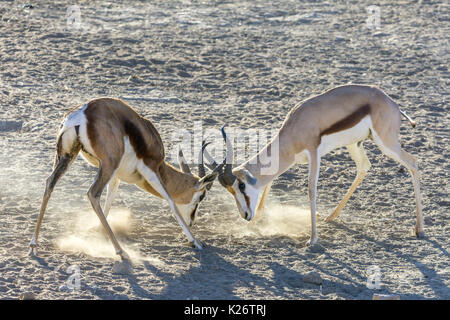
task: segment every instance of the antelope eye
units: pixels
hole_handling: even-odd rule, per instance
[[[238,184],[239,191],[240,190],[242,193],[245,189],[245,183],[241,182]]]
[[[205,196],[205,192],[201,194],[199,198],[199,202],[203,200]]]

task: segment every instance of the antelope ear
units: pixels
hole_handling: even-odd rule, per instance
[[[191,173],[190,169],[185,159],[182,151],[181,146],[179,146],[178,155],[178,161],[181,171],[185,173]]]
[[[252,185],[255,185],[257,181],[257,177],[256,179],[248,170],[246,170],[244,171],[247,182]]]

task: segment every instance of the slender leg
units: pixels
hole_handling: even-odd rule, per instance
[[[184,220],[173,200],[167,191],[166,188],[162,182],[160,176],[149,168],[143,163],[137,168],[141,174],[154,189],[169,202],[169,204],[175,215],[176,219],[181,226],[189,241],[191,243],[198,249],[202,249],[202,246],[199,241],[196,240],[192,234],[188,226]]]
[[[309,167],[308,188],[308,192],[310,201],[311,217],[311,235],[310,240],[305,245],[313,245],[317,242],[318,238],[316,218],[316,207],[317,191],[317,187],[320,165],[320,156],[318,153],[317,149],[309,151]]]
[[[52,192],[56,184],[59,180],[64,174],[70,166],[74,159],[74,157],[69,155],[65,155],[60,157],[56,163],[53,171],[51,175],[47,178],[46,182],[46,186],[42,202],[40,211],[35,229],[34,234],[30,242],[30,247],[28,255],[37,255],[38,240],[40,229],[47,205],[50,198]]]
[[[98,174],[94,182],[91,186],[88,192],[88,197],[91,203],[93,208],[97,215],[102,225],[106,231],[115,249],[116,253],[120,256],[122,260],[129,260],[129,258],[125,251],[121,247],[118,242],[103,213],[100,204],[100,198],[103,190],[106,185],[109,181],[115,169],[113,166],[101,164],[99,169]]]
[[[254,218],[257,218],[263,210],[264,209],[264,205],[266,197],[270,191],[272,183],[269,183],[265,188],[264,190],[260,201],[256,212],[256,217]]]
[[[419,177],[419,173],[416,159],[411,155],[402,149],[400,143],[396,142],[391,146],[387,146],[380,141],[376,141],[378,146],[384,154],[403,165],[408,169],[412,177],[413,186],[415,195],[416,207],[416,220],[415,233],[418,238],[422,238],[424,235],[424,223],[423,219],[422,206]]]
[[[120,181],[117,177],[113,177],[110,181],[107,186],[107,193],[103,212],[106,218],[107,218],[113,202],[117,194],[118,189],[120,182]]]
[[[420,175],[419,173],[416,159],[405,151],[401,149],[401,156],[402,162],[409,170],[412,177],[414,191],[415,195],[416,207],[416,222],[415,233],[418,238],[424,238],[424,223],[422,209],[422,203],[420,187]]]
[[[368,159],[362,144],[362,142],[358,144],[354,144],[347,146],[347,148],[352,158],[356,164],[357,170],[357,174],[354,181],[345,195],[332,214],[327,217],[325,221],[328,222],[332,221],[338,217],[341,211],[358,186],[362,181],[366,175],[369,170],[371,166],[369,159]]]

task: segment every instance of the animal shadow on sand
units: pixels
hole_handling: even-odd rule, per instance
[[[144,263],[146,269],[165,281],[166,284],[163,290],[158,294],[150,293],[142,298],[161,299],[210,299],[214,300],[219,299],[225,299],[234,300],[243,298],[235,293],[236,288],[240,287],[251,288],[255,286],[264,287],[267,291],[273,283],[265,278],[257,275],[223,258],[231,255],[230,250],[209,245],[201,251],[196,251],[195,255],[200,264],[190,267],[186,272],[174,277],[173,273],[168,273],[164,272],[147,262]],[[137,295],[142,291],[136,279],[129,278],[131,285]]]
[[[382,240],[375,239],[363,232],[353,229],[342,223],[334,221],[332,223],[334,227],[354,236],[356,238],[363,239],[371,244],[374,248],[378,247],[379,249],[388,250],[389,248],[389,253],[394,255],[403,260],[411,263],[422,273],[424,278],[434,279],[427,282],[429,286],[434,292],[439,299],[446,299],[450,298],[441,291],[446,285],[441,277],[434,269],[419,261],[410,255],[404,253],[399,250],[391,250],[397,246],[389,242]],[[449,259],[449,254],[446,249],[442,247],[439,243],[431,239],[425,238],[423,239],[406,239],[409,241],[424,241],[429,243],[434,247],[442,252],[443,256],[447,259]],[[424,299],[423,296],[412,294],[402,294],[402,297],[409,299]],[[334,260],[338,260],[334,257],[328,256]],[[345,266],[345,262],[341,265]],[[382,292],[388,294],[390,292]]]
[[[159,278],[164,280],[165,286],[161,292],[157,293],[147,291],[139,283],[139,279],[133,276],[128,276],[129,285],[138,297],[146,299],[231,299],[245,299],[245,292],[251,292],[252,288],[259,287],[254,291],[264,292],[265,296],[260,297],[252,295],[252,299],[275,297],[283,297],[288,299],[311,298],[311,291],[316,291],[313,296],[326,298],[328,294],[335,293],[342,297],[350,298],[372,298],[372,292],[366,288],[366,278],[361,275],[342,259],[334,257],[325,250],[313,251],[306,249],[306,251],[298,250],[297,243],[293,243],[292,238],[286,237],[276,237],[276,239],[267,239],[269,247],[274,242],[280,242],[287,243],[290,248],[288,253],[292,261],[299,261],[314,270],[327,275],[336,273],[319,264],[314,263],[312,257],[324,254],[334,267],[339,266],[339,270],[346,269],[360,279],[352,280],[342,275],[337,275],[337,281],[323,280],[322,285],[314,284],[303,281],[305,272],[297,271],[298,267],[287,266],[274,260],[266,265],[272,272],[271,277],[260,276],[224,258],[232,256],[232,252],[226,249],[209,245],[203,251],[196,251],[195,255],[201,265],[191,266],[188,270],[176,276],[172,273],[164,272],[148,262],[144,262],[145,268]],[[251,254],[254,262],[265,258],[266,252],[259,258],[257,253],[252,251],[243,254]],[[239,288],[244,288],[244,293],[238,293]],[[385,290],[386,294],[391,293]]]
[[[328,248],[334,245],[325,238],[320,240],[319,249],[298,247],[307,238],[295,239],[283,236],[262,237],[266,240],[265,250],[260,253],[250,250],[245,250],[240,253],[249,256],[249,261],[263,261],[272,247],[279,248],[281,243],[287,250],[286,254],[290,257],[283,264],[275,260],[261,263],[271,270],[270,277],[257,275],[249,268],[226,258],[233,256],[233,252],[225,248],[209,245],[200,251],[195,250],[193,256],[199,263],[193,264],[187,270],[177,274],[165,271],[147,261],[143,261],[144,272],[150,272],[163,281],[164,287],[159,292],[146,288],[145,280],[133,274],[125,276],[131,289],[138,298],[160,300],[183,299],[245,299],[245,292],[259,292],[265,296],[256,296],[252,293],[251,299],[281,297],[289,299],[307,298],[326,298],[332,294],[345,299],[372,299],[373,291],[367,288],[367,276],[359,271],[345,258],[333,253]],[[449,299],[444,290],[445,284],[441,276],[432,268],[408,254],[396,249],[400,245],[384,240],[374,239],[365,232],[354,229],[340,222],[331,222],[331,226],[357,239],[364,240],[373,248],[382,250],[412,264],[427,278],[434,280],[427,283],[439,299]],[[106,289],[87,286],[85,289],[102,299],[129,299],[128,295],[121,295]],[[320,285],[304,282],[305,269],[314,271],[325,277]],[[425,241],[442,253],[443,258],[448,259],[450,254],[437,241],[426,238],[412,241]],[[421,295],[402,293],[402,299],[424,299]],[[43,259],[36,258],[36,262],[48,270],[48,266]],[[376,293],[397,294],[384,287]],[[251,290],[257,286],[258,290]]]

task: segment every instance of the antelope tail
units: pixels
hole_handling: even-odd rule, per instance
[[[405,112],[399,109],[400,113],[408,120],[413,128],[416,126],[416,122],[409,117]]]

